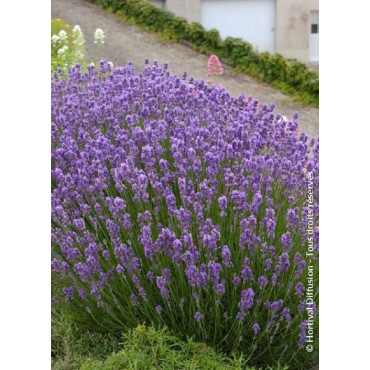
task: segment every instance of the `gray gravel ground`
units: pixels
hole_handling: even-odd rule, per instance
[[[162,41],[155,35],[144,31],[136,26],[125,23],[116,16],[105,12],[98,7],[83,0],[51,0],[51,18],[60,18],[71,25],[80,25],[85,36],[87,48],[87,59],[92,60],[97,60],[103,57],[117,65],[125,65],[128,60],[133,62],[136,70],[140,70],[143,65],[144,58],[147,57],[151,60],[157,59],[160,63],[169,62],[171,72],[180,75],[185,71],[196,78],[206,78],[206,72],[207,56],[198,53],[185,45]],[[235,73],[230,66],[224,66],[224,76],[218,78],[217,82],[227,88],[232,95],[236,96],[242,93],[250,95],[264,103],[276,103],[275,113],[280,113],[290,118],[295,110],[299,112],[300,130],[305,132],[311,137],[319,135],[319,110],[293,101],[290,97],[264,83],[259,82],[248,76]],[[100,28],[104,30],[106,37],[106,43],[98,48],[93,42],[93,34],[96,28]]]

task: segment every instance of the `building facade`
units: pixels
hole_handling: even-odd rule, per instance
[[[306,63],[319,64],[319,0],[154,0],[153,3],[178,15],[185,18],[191,22],[199,22],[207,29],[214,28],[218,29],[222,38],[229,36],[239,37],[249,42],[259,51],[277,52],[289,59],[295,59]]]

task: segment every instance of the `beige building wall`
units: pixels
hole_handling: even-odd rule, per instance
[[[319,0],[276,0],[276,52],[280,53],[287,58],[297,59],[303,62],[307,62],[309,57],[309,39],[311,23],[311,11],[319,11]]]
[[[201,0],[165,0],[165,9],[174,13],[179,16],[184,18],[191,22],[196,22],[201,23]]]

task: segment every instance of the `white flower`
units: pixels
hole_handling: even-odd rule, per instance
[[[59,56],[63,56],[68,49],[68,46],[66,45],[64,46],[57,51],[57,53]]]
[[[282,122],[288,122],[288,120],[286,116],[282,115],[279,121]]]
[[[75,33],[82,33],[82,31],[79,25],[75,25],[72,32]]]
[[[94,43],[97,44],[104,44],[104,41],[105,37],[104,33],[102,29],[99,28],[95,30],[94,37]]]
[[[68,36],[66,31],[64,30],[60,30],[59,35],[60,40],[63,41],[67,40],[67,38]]]
[[[51,40],[54,46],[56,44],[59,39],[59,36],[55,34],[53,36],[52,34]]]
[[[76,47],[76,58],[81,59],[82,59],[84,55],[83,52],[83,47],[85,43],[84,35],[83,34],[81,29],[79,25],[75,25],[72,31],[72,42]]]
[[[108,64],[111,68],[112,70],[114,65],[113,62],[109,61],[108,61]]]

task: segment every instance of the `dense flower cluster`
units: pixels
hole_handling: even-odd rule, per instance
[[[105,327],[123,329],[147,320],[165,324],[178,333],[188,334],[228,350],[238,348],[253,352],[256,363],[264,356],[282,356],[308,352],[299,349],[304,342],[307,316],[304,293],[307,285],[308,262],[317,269],[318,234],[318,139],[309,140],[304,133],[297,136],[298,116],[286,121],[273,112],[274,105],[259,105],[258,101],[244,95],[234,98],[225,89],[186,77],[180,78],[169,73],[168,66],[149,65],[147,60],[142,73],[136,74],[131,64],[113,69],[102,60],[99,68],[90,67],[83,73],[79,65],[70,69],[68,81],[54,72],[52,84],[52,271],[62,284],[59,296]],[[313,208],[309,209],[306,200],[309,181],[313,184]],[[305,256],[309,241],[312,253],[309,262]],[[313,226],[312,236],[306,227],[310,218]],[[313,313],[316,318],[317,308],[314,304]]]
[[[76,58],[81,61],[84,57],[83,48],[84,50],[85,41],[83,33],[79,25],[75,25],[73,28],[72,33],[72,42],[75,48],[75,52]]]
[[[104,44],[105,40],[105,35],[103,30],[99,28],[95,30],[94,35],[94,43],[97,44]]]
[[[216,55],[212,54],[209,58],[207,62],[207,75],[210,76],[219,76],[223,75],[224,71],[224,70],[221,63],[219,59]]]

